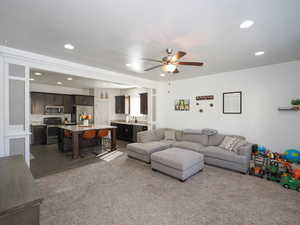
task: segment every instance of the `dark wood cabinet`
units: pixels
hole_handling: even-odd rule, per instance
[[[69,114],[73,113],[74,100],[74,96],[70,95],[63,95],[63,99],[64,113]]]
[[[45,94],[46,102],[45,102],[46,104],[44,105],[53,106],[63,106],[63,95],[59,94]]]
[[[76,105],[94,106],[94,96],[75,95],[70,95],[50,93],[31,92],[31,113],[34,114],[45,114],[45,107],[48,106],[64,106],[64,113],[69,114],[73,113],[73,106]]]
[[[42,145],[46,144],[47,140],[46,135],[46,126],[42,125],[33,125],[35,126],[31,126],[31,133],[32,131],[31,140],[31,144],[34,145]]]
[[[119,140],[123,140],[129,142],[137,142],[137,134],[138,132],[147,130],[149,128],[146,126],[135,125],[127,124],[115,123],[111,123],[112,126],[116,126],[117,128],[116,132],[117,134],[117,139]]]
[[[125,97],[124,95],[122,96],[115,96],[115,113],[118,114],[125,114]]]
[[[75,105],[93,106],[94,106],[94,96],[88,96],[80,95],[76,95],[75,98]]]
[[[45,110],[46,95],[43,93],[38,93],[32,92],[31,95],[31,113],[34,114],[44,114]]]
[[[146,93],[141,93],[140,96],[140,113],[146,115],[148,114],[148,94]]]

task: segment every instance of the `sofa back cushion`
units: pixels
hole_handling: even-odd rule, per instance
[[[199,143],[205,146],[209,145],[208,144],[208,137],[207,135],[197,134],[187,134],[183,133],[181,140],[184,141]]]
[[[211,146],[216,146],[220,145],[223,140],[225,136],[226,135],[220,134],[216,134],[214,135],[209,135],[208,138],[208,145]]]
[[[165,136],[165,140],[169,140],[174,141],[176,140],[176,136],[175,135],[176,131],[174,130],[165,130],[164,134]]]
[[[153,141],[159,141],[165,139],[165,130],[167,129],[163,128],[161,128],[153,130]]]

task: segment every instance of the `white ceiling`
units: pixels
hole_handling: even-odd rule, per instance
[[[128,1],[120,0],[101,1],[97,0],[84,1],[74,0],[58,0],[44,1],[28,0],[24,1],[16,0],[0,0],[0,40],[3,45],[94,66],[135,76],[155,80],[180,79],[248,68],[300,59],[300,0],[191,0],[187,1],[177,0],[154,0],[150,1],[132,0]],[[163,78],[159,76],[160,68],[150,72],[135,72],[125,66],[126,63],[141,62],[137,59],[143,57],[162,58],[165,54],[166,47],[184,51],[188,53],[184,60],[204,61],[204,68],[182,66],[178,68],[181,73]],[[244,30],[239,28],[240,23],[247,19],[254,20],[255,24],[250,29]],[[72,43],[76,49],[72,51],[62,48],[65,43]],[[265,55],[257,57],[253,53],[260,50],[265,51]],[[142,65],[142,69],[157,64],[148,62]]]
[[[122,84],[118,83],[114,83],[110,82],[91,79],[78,77],[79,76],[74,76],[70,75],[47,71],[32,68],[30,71],[30,77],[34,79],[34,80],[29,82],[33,83],[50,85],[77,88],[109,88],[126,89],[133,88],[137,86],[135,86]],[[34,74],[39,71],[42,75],[38,76]],[[68,78],[72,78],[72,80],[68,80]],[[57,82],[61,82],[61,84],[57,84]]]

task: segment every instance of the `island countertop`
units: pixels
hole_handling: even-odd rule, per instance
[[[59,128],[71,131],[72,132],[81,132],[91,130],[110,129],[118,128],[116,126],[102,125],[92,125],[88,126],[76,125],[61,125],[57,127],[59,127]]]
[[[128,125],[143,126],[151,126],[146,122],[141,122],[141,121],[136,123],[134,122],[128,122],[120,120],[112,120],[111,123],[122,124]]]

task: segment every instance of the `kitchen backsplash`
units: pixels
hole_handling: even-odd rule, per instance
[[[31,114],[31,124],[41,124],[43,123],[43,119],[45,118],[52,117],[60,117],[62,118],[62,122],[66,117],[68,120],[69,121],[71,121],[71,114],[66,114],[60,115],[62,114],[56,115],[49,115],[35,114]]]

